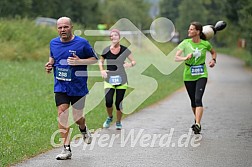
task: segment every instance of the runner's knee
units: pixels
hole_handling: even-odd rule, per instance
[[[106,106],[107,108],[111,108],[113,104],[113,100],[111,99],[107,99],[106,102]]]
[[[116,100],[115,105],[117,110],[122,110],[122,103],[117,101]]]
[[[202,107],[203,106],[202,101],[202,99],[200,98],[196,98],[195,101],[195,107]]]

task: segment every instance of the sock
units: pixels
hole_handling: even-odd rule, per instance
[[[79,130],[82,132],[86,132],[86,125],[84,129],[81,129],[79,126]]]
[[[198,123],[195,123],[200,127],[202,126]]]
[[[64,149],[65,148],[71,152],[71,150],[70,145],[64,145]]]

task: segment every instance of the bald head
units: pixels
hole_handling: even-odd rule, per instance
[[[71,19],[67,17],[62,17],[58,19],[57,22],[57,27],[58,33],[60,36],[62,42],[67,42],[72,40],[74,36],[73,37],[72,30],[73,27]]]
[[[57,20],[57,24],[62,23],[62,22],[67,23],[72,26],[72,22],[70,18],[68,17],[61,17]]]

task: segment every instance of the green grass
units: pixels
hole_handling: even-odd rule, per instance
[[[51,136],[57,129],[57,114],[54,102],[53,85],[53,77],[44,72],[44,62],[36,61],[31,61],[15,62],[6,60],[0,62],[0,68],[1,72],[0,77],[1,96],[0,97],[0,116],[1,120],[0,125],[1,129],[0,144],[1,144],[0,151],[1,166],[5,166],[19,162],[25,159],[46,151],[52,148],[50,141]],[[177,78],[178,74],[182,74],[182,68],[178,68],[175,73],[168,76],[162,74],[151,65],[144,73],[144,75],[152,76],[157,80],[159,85],[158,90],[139,107],[136,111],[137,111],[162,99],[167,96],[178,88],[182,86],[181,76]],[[107,116],[105,110],[104,100],[95,109],[87,114],[86,118],[90,129],[96,129],[101,127],[103,122]],[[89,77],[89,88],[96,82],[101,81],[101,77]],[[79,133],[75,124],[73,126],[74,130],[72,136]],[[59,137],[58,135],[55,141],[58,141]]]
[[[57,129],[57,111],[54,103],[53,84],[53,76],[49,75],[44,72],[44,63],[48,60],[49,46],[49,42],[53,37],[57,36],[57,32],[53,29],[49,27],[40,27],[35,25],[33,21],[27,20],[0,20],[0,45],[1,49],[0,58],[0,85],[1,89],[0,104],[0,125],[1,129],[0,144],[0,166],[7,166],[18,162],[46,151],[52,149],[50,141],[52,135]],[[159,85],[157,91],[140,105],[136,111],[152,104],[167,96],[178,88],[182,86],[182,77],[178,77],[182,72],[180,68],[171,75],[167,76],[164,75],[151,65],[143,74],[157,79]],[[101,127],[103,122],[107,116],[105,109],[104,100],[97,105],[97,107],[86,115],[88,125],[90,129],[96,129]],[[100,82],[103,80],[99,77],[90,77],[88,82],[89,88],[96,82]],[[166,54],[174,47],[163,43],[159,48]],[[91,45],[97,40],[107,40],[103,38],[89,38]],[[79,133],[76,125],[73,125],[74,130],[72,136]],[[59,143],[59,134],[55,139],[55,143]],[[99,69],[93,65],[89,67]],[[121,41],[124,43],[127,45],[127,41]],[[127,95],[131,90],[129,88]],[[141,54],[146,55],[148,52]]]
[[[252,68],[252,57],[251,53],[250,53],[246,50],[244,48],[240,48],[235,47],[231,48],[218,48],[217,50],[218,52],[226,54],[231,56],[236,57],[244,61],[246,66],[250,68],[251,70]]]
[[[35,62],[23,62],[23,63],[4,61],[0,61],[0,68],[1,70],[0,79],[1,94],[0,99],[0,113],[1,123],[0,121],[1,132],[0,141],[1,145],[0,149],[1,165],[2,166],[15,162],[17,162],[23,159],[37,154],[38,150],[43,151],[47,150],[51,147],[47,144],[48,138],[57,126],[55,123],[55,119],[56,113],[51,109],[55,107],[51,102],[53,98],[53,94],[50,92],[53,85],[51,76],[46,76],[43,72],[43,63]]]
[[[22,19],[18,20],[14,20],[10,19],[10,20],[0,18],[0,48],[1,46],[0,59],[3,60],[13,60],[17,61],[32,60],[44,60],[49,54],[48,47],[49,49],[49,43],[52,38],[57,36],[57,32],[55,27],[36,26],[34,20]]]
[[[0,166],[6,166],[17,163],[30,157],[37,155],[53,148],[50,142],[52,134],[58,129],[57,124],[57,113],[54,101],[53,84],[53,76],[49,75],[44,72],[44,65],[48,58],[49,52],[49,41],[54,37],[58,35],[54,28],[36,26],[32,20],[12,20],[0,19],[0,45],[1,49],[0,56],[0,86],[1,90],[0,101]],[[162,74],[153,66],[151,66],[143,72],[143,75],[149,76],[157,80],[158,84],[157,90],[137,108],[135,112],[139,111],[147,106],[155,103],[166,97],[175,91],[183,85],[182,78],[182,74],[183,66],[179,66],[173,73],[167,76]],[[90,129],[96,129],[101,127],[103,122],[107,116],[105,109],[104,100],[86,115],[88,125]],[[154,42],[166,56],[174,46],[170,44],[161,44]],[[100,82],[103,80],[99,77],[89,77],[88,84],[90,89],[95,82]],[[133,56],[141,56],[145,55],[152,56],[156,55],[148,55],[148,49],[152,47],[146,47],[144,53],[134,52]],[[103,38],[93,37],[88,39],[92,45],[96,40],[107,40]],[[242,55],[246,58],[251,55],[239,51],[236,55]],[[76,125],[73,125],[74,130],[72,136],[79,133]],[[59,143],[59,134],[55,139],[55,143]],[[98,70],[97,66],[90,66],[91,70],[93,68]],[[141,64],[145,60],[143,56],[142,61],[136,63]],[[128,89],[126,94],[133,90]],[[127,45],[127,41],[122,41]]]
[[[0,56],[0,86],[1,90],[0,101],[0,156],[0,166],[8,166],[19,162],[23,160],[37,155],[53,148],[50,142],[52,134],[58,129],[57,124],[57,113],[54,101],[53,84],[53,76],[49,75],[44,72],[44,63],[47,61],[49,53],[49,42],[53,37],[57,36],[57,32],[52,28],[35,26],[33,21],[25,20],[0,20],[0,45],[1,49]],[[158,89],[138,107],[135,111],[136,112],[165,98],[178,89],[183,86],[182,75],[183,65],[179,66],[174,72],[169,75],[164,75],[157,69],[151,65],[142,74],[154,78],[158,83]],[[103,122],[107,116],[105,109],[104,100],[86,115],[88,125],[90,129],[96,129],[101,128]],[[216,51],[233,55],[244,60],[248,66],[252,66],[251,54],[242,49],[222,49]],[[166,56],[175,46],[167,43],[162,44],[155,42],[154,43]],[[152,47],[146,47],[142,53],[138,52],[133,52],[133,56],[143,56],[143,55],[152,56],[150,51],[147,50]],[[99,77],[89,77],[88,84],[90,89],[95,82],[100,82],[103,80]],[[99,37],[90,37],[89,40],[92,45],[97,41],[106,39]],[[71,125],[74,129],[72,135],[80,134],[76,125]],[[60,137],[58,134],[53,142],[58,143]],[[89,66],[91,70],[97,70],[98,66]],[[137,62],[138,65],[145,61],[144,57],[141,61]],[[127,40],[121,42],[128,46]],[[132,91],[132,89],[128,89],[126,95]],[[123,115],[124,118],[129,115]]]

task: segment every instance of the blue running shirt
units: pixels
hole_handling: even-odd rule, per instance
[[[61,42],[60,37],[55,38],[51,40],[50,45],[50,56],[54,59],[54,63],[53,67],[54,71],[54,92],[57,93],[55,92],[67,93],[68,96],[85,96],[88,92],[87,83],[87,79],[88,79],[87,75],[83,76],[76,76],[74,72],[79,71],[83,74],[83,73],[87,74],[87,65],[82,65],[72,66],[68,65],[67,60],[68,57],[72,56],[73,53],[77,55],[80,59],[86,59],[92,57],[96,57],[94,58],[98,59],[92,48],[86,39],[76,36],[75,35],[74,39],[68,42]],[[63,80],[58,78],[58,70],[66,71],[68,72],[67,77],[69,77],[65,80]],[[66,73],[63,72],[64,76]]]

